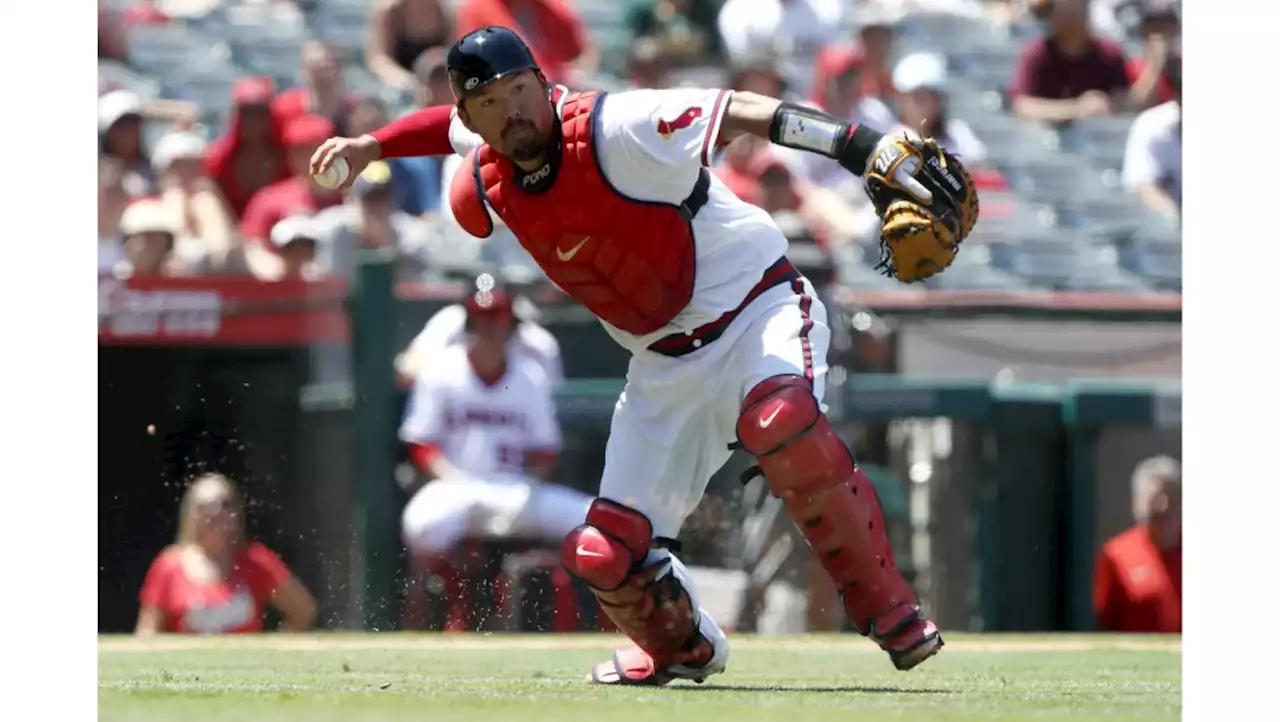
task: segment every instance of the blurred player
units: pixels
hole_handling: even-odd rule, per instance
[[[428,321],[406,350],[397,360],[397,371],[403,376],[411,379],[417,375],[417,370],[427,359],[449,347],[467,343],[466,324],[467,312],[463,302],[446,306],[435,313]],[[521,312],[517,305],[520,299],[514,299],[512,303],[515,317],[515,329],[510,341],[509,349],[513,354],[527,356],[541,366],[553,386],[563,382],[563,368],[559,343],[551,333]]]
[[[728,639],[699,604],[676,540],[680,527],[734,447],[750,453],[842,593],[845,611],[855,626],[882,646],[898,669],[911,669],[938,651],[942,638],[896,567],[875,491],[831,426],[822,407],[830,329],[814,288],[786,258],[787,240],[766,212],[741,201],[707,170],[719,147],[744,134],[835,158],[847,170],[892,191],[893,209],[921,219],[893,229],[914,236],[886,246],[887,251],[942,239],[940,217],[960,241],[976,220],[976,203],[961,163],[929,147],[755,93],[691,88],[577,93],[549,84],[524,43],[510,29],[490,26],[467,34],[452,47],[446,62],[457,105],[422,110],[365,137],[330,139],[314,155],[312,172],[323,175],[341,157],[355,174],[378,157],[453,154],[467,156],[451,183],[450,204],[456,221],[473,236],[488,237],[500,217],[552,282],[595,314],[613,338],[632,353],[625,389],[615,408],[598,498],[561,547],[565,568],[592,588],[603,609],[632,642],[589,672],[597,683],[661,685],[677,678],[701,681],[726,669]],[[925,267],[925,261],[911,260],[908,274]],[[956,208],[968,209],[956,225]]]
[[[466,536],[506,537],[515,536],[554,545],[584,520],[592,499],[582,493],[548,482],[554,470],[561,441],[549,379],[540,364],[525,355],[510,352],[515,324],[511,296],[495,285],[492,276],[481,275],[476,290],[464,303],[465,342],[442,347],[419,367],[400,433],[401,440],[412,445],[412,461],[433,480],[416,492],[403,512],[402,529],[404,540],[412,553],[429,556],[448,553]]]

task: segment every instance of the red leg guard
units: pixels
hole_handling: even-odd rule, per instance
[[[714,652],[711,643],[699,632],[697,611],[688,592],[675,576],[666,572],[670,564],[665,560],[645,565],[653,536],[651,522],[639,512],[606,499],[596,499],[587,513],[586,522],[569,533],[562,546],[562,561],[568,573],[584,581],[592,590],[606,614],[620,630],[651,658],[652,664],[613,661],[622,682],[650,684],[662,684],[671,680],[661,670],[673,666],[696,667],[710,661]]]
[[[908,668],[931,655],[940,644],[935,626],[921,618],[916,595],[897,569],[885,530],[882,508],[870,480],[855,466],[852,456],[819,407],[808,379],[789,375],[769,378],[753,389],[745,398],[736,431],[740,446],[755,457],[773,493],[781,499],[809,545],[840,588],[845,609],[855,627],[881,644],[901,668]],[[928,653],[916,660],[914,652],[926,643]]]

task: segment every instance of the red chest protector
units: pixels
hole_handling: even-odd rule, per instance
[[[560,161],[525,175],[507,158],[486,145],[471,152],[451,183],[450,204],[458,223],[471,234],[484,239],[494,230],[485,202],[498,214],[553,283],[604,321],[624,331],[641,336],[659,330],[687,306],[692,297],[695,275],[695,244],[690,220],[706,202],[711,178],[704,168],[692,194],[680,206],[629,199],[613,188],[602,172],[596,153],[596,115],[605,93],[571,94],[563,104]],[[555,174],[548,185],[547,174]]]

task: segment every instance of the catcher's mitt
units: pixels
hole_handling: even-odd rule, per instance
[[[880,242],[882,255],[878,268],[887,275],[907,283],[923,280],[943,271],[953,262],[960,245],[973,230],[979,215],[979,202],[970,174],[955,156],[938,146],[933,139],[916,140],[905,135],[898,137],[887,136],[881,140],[864,176],[866,189],[882,221]],[[932,194],[932,202],[925,203],[903,185],[903,172]]]

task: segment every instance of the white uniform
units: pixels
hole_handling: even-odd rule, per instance
[[[583,522],[591,497],[565,487],[532,479],[523,472],[527,453],[558,452],[561,442],[549,378],[537,362],[521,354],[510,354],[506,375],[493,385],[486,384],[471,367],[466,346],[455,344],[441,350],[425,362],[415,380],[399,435],[404,442],[436,445],[443,456],[463,473],[463,477],[434,479],[414,495],[403,513],[402,526],[405,543],[417,553],[444,553],[469,534],[528,537],[557,545],[569,531]]]
[[[452,304],[441,309],[428,320],[423,329],[410,344],[410,352],[420,358],[429,359],[432,354],[438,353],[451,346],[466,344],[466,310],[462,304]],[[514,355],[526,355],[540,365],[554,386],[563,380],[563,371],[560,347],[554,336],[542,326],[528,321],[518,323],[510,341],[510,349]]]
[[[611,337],[632,352],[625,389],[614,411],[599,495],[638,509],[652,521],[655,536],[676,538],[686,516],[696,507],[710,478],[729,458],[741,401],[754,386],[773,375],[796,374],[812,378],[814,396],[822,403],[830,334],[826,311],[808,280],[783,283],[763,293],[742,311],[720,338],[686,355],[672,358],[646,350],[654,341],[671,333],[689,333],[739,306],[763,275],[787,250],[787,240],[765,211],[745,203],[712,175],[709,198],[691,222],[696,240],[696,280],[692,301],[665,329],[639,337],[604,324]],[[710,164],[731,91],[684,89],[638,90],[607,95],[593,120],[596,129],[595,150],[605,177],[617,190],[633,199],[678,204],[691,194],[702,168]],[[455,119],[449,137],[460,156],[484,142]],[[658,129],[659,122],[679,118],[693,108],[697,111],[691,123],[664,136]]]

